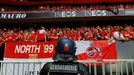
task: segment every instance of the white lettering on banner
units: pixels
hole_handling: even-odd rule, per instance
[[[41,45],[36,46],[38,45],[16,45],[15,49],[15,53],[40,53],[40,49]]]
[[[85,11],[85,16],[106,16],[106,11],[104,10],[95,10],[89,11],[85,10],[84,13]]]
[[[91,11],[89,11],[85,10],[84,13],[85,11],[85,16],[91,16],[92,15]]]
[[[14,18],[18,19],[21,18],[25,18],[27,16],[24,12],[23,14],[1,14],[1,18],[13,19]]]
[[[62,12],[55,12],[55,17],[76,17],[76,11],[64,11]]]
[[[54,45],[52,44],[48,45],[45,45],[44,48],[44,53],[49,53],[47,52],[52,53],[54,50]]]
[[[104,10],[96,10],[92,11],[92,16],[106,16],[106,11]]]
[[[65,12],[62,12],[62,17],[75,17],[76,15],[76,11],[69,11]]]

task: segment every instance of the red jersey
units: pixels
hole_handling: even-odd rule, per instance
[[[10,37],[12,37],[12,41],[15,42],[17,38],[17,33],[15,36],[15,34]]]
[[[53,40],[58,40],[58,35],[57,34],[53,34],[51,35],[52,39]]]
[[[6,36],[4,38],[6,42],[12,42],[12,36],[10,34],[6,34]]]
[[[93,40],[94,38],[93,39],[93,34],[86,33],[85,35],[85,39],[89,40]]]
[[[101,35],[102,36],[105,38],[106,37],[111,38],[113,36],[113,32],[107,33],[109,32],[102,32]]]
[[[123,36],[126,38],[130,39],[131,38],[131,34],[128,32],[122,32]]]
[[[82,36],[79,34],[78,33],[77,40],[82,40]]]
[[[69,38],[69,35],[67,34],[61,34],[60,36],[60,40],[62,38]]]
[[[23,42],[28,40],[27,39],[28,34],[26,33],[22,33],[24,34],[20,34],[20,37],[19,42]]]
[[[37,40],[45,40],[46,32],[42,30],[39,30],[37,33]]]
[[[34,34],[36,33],[32,34],[28,37],[28,41],[31,42],[36,42],[37,41],[36,38],[36,34]]]

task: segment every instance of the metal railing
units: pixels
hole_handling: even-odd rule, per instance
[[[84,64],[88,66],[87,67],[89,68],[89,73],[92,75],[134,75],[134,60],[132,59],[123,59],[119,60],[93,60],[77,61]],[[9,61],[3,62],[5,61],[0,61],[1,62],[0,69],[0,75],[39,75],[39,73],[41,69],[46,62],[42,62],[38,61],[38,62],[33,61],[21,62],[23,61],[17,62],[13,62]],[[51,60],[50,62],[52,62]]]

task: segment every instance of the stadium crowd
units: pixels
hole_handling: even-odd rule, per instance
[[[37,29],[31,28],[22,30],[18,28],[19,29],[15,28],[11,29],[1,28],[0,31],[0,41],[3,42],[42,42],[46,41],[45,42],[53,40],[57,40],[61,38],[69,38],[75,41],[86,40],[109,40],[113,39],[118,40],[129,40],[134,39],[134,26],[108,26],[102,27],[98,26],[94,27],[95,26],[91,27],[82,27],[84,26],[73,28],[67,28],[69,27],[63,28],[52,28],[48,29],[42,26],[41,27]]]
[[[125,5],[119,4],[121,5],[89,5],[91,6],[87,5],[83,5],[79,6],[81,5],[77,6],[70,6],[66,5],[56,6],[50,6],[48,5],[44,6],[40,6],[39,8],[40,10],[51,11],[64,11],[62,10],[66,11],[70,11],[74,10],[78,11],[83,10],[103,10],[116,9],[125,9],[134,8],[134,6],[130,4],[129,5]]]
[[[46,5],[32,6],[14,6],[4,5],[0,6],[0,9],[2,12],[7,11],[24,11],[22,12],[27,11],[73,11],[76,10],[74,11],[87,10],[109,10],[120,9],[118,10],[127,9],[134,8],[134,5],[132,4],[118,4],[106,5],[102,4],[104,5],[98,4],[96,5]]]

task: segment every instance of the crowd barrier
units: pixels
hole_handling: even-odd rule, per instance
[[[98,66],[97,64],[97,60],[94,60],[90,61],[92,60],[82,61],[77,61],[84,64],[87,65],[88,69],[89,67],[89,73],[92,75],[134,75],[134,60],[132,59],[122,59],[120,60],[102,60],[100,63],[102,64]],[[42,67],[46,62],[22,62],[18,61],[20,62],[8,62],[0,61],[1,63],[0,75],[39,75],[39,73]],[[7,64],[12,64],[12,66],[13,70],[11,72],[11,70],[7,72],[7,68],[8,69],[12,67]],[[38,71],[36,70],[37,68],[36,64],[37,65],[39,65],[38,68],[39,68]],[[31,71],[30,68],[31,70],[30,65],[33,65],[33,67]],[[27,73],[25,72],[25,68],[29,68],[27,70]],[[89,64],[94,64],[92,65]],[[17,67],[15,66],[18,65]],[[21,70],[22,72],[19,71]],[[51,60],[50,62],[52,62]],[[21,66],[23,67],[20,67]]]
[[[134,41],[116,41],[115,43],[109,44],[108,42],[108,45],[106,41],[94,41],[94,44],[95,46],[102,45],[100,51],[101,49],[103,53],[101,58],[103,58],[104,59],[98,60],[94,60],[90,59],[91,58],[93,58],[93,56],[89,56],[89,58],[88,56],[89,60],[85,59],[83,55],[85,55],[84,53],[80,54],[84,49],[85,51],[85,53],[88,46],[88,44],[92,43],[92,40],[91,42],[87,41],[79,41],[77,42],[76,43],[78,48],[77,48],[79,52],[76,53],[78,57],[83,57],[78,59],[82,61],[80,61],[78,62],[85,64],[89,69],[90,74],[93,75],[134,75],[134,57],[133,55],[134,51],[134,47],[133,45]],[[27,46],[31,45],[31,43],[10,43],[2,44],[2,46],[0,48],[0,55],[1,59],[0,63],[0,75],[39,75],[40,71],[40,70],[46,62],[53,62],[52,61],[52,60],[50,61],[48,59],[53,57],[51,55],[53,55],[54,54],[49,52],[53,51],[55,51],[51,49],[54,47],[47,47],[49,46],[53,43],[50,42],[48,43],[32,43],[32,46],[33,45],[37,45],[35,44],[41,45],[40,48],[40,52],[33,55],[30,53],[23,53],[23,51],[20,51],[19,46],[20,45]],[[97,59],[101,59],[96,55],[94,56]],[[20,52],[22,53],[13,53],[16,51]],[[102,47],[106,47],[104,46],[109,46],[105,48],[102,48]],[[36,50],[39,50],[39,48],[36,48]],[[50,50],[48,53],[48,49],[50,49]],[[35,61],[30,61],[32,60],[37,60]],[[110,59],[114,59],[115,60],[110,60]],[[103,44],[106,43],[105,45]],[[36,58],[39,57],[41,58]],[[44,59],[43,61],[41,60]],[[44,52],[45,50],[45,54]],[[45,59],[45,63],[44,61]],[[46,61],[47,59],[48,61]]]

